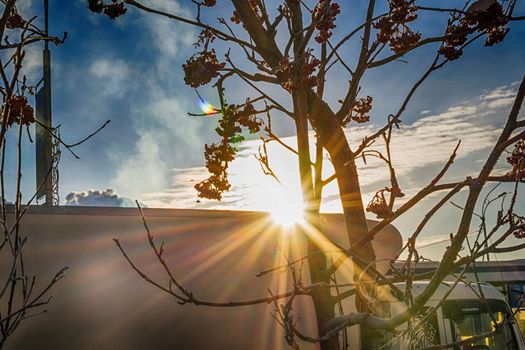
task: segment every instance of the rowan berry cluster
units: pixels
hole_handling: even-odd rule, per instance
[[[392,216],[392,211],[386,202],[384,194],[382,189],[382,191],[377,192],[367,206],[366,211],[372,213],[376,215],[378,219],[383,219],[388,218]]]
[[[210,175],[207,179],[195,185],[195,188],[198,192],[199,197],[218,200],[222,199],[222,193],[229,190],[231,186],[228,180],[228,176],[227,171],[230,163],[234,158],[236,150],[231,144],[232,139],[242,131],[239,125],[237,125],[234,117],[233,110],[230,106],[225,106],[223,111],[223,118],[219,121],[219,125],[216,129],[217,134],[221,137],[221,143],[206,144],[204,154],[206,162],[206,167]]]
[[[217,1],[215,0],[204,0],[202,3],[203,6],[207,7],[211,7],[215,6]]]
[[[461,23],[458,25],[449,25],[445,33],[446,38],[444,42],[438,51],[442,55],[449,60],[453,60],[457,59],[462,56],[463,52],[461,47],[467,40],[468,35],[470,31],[468,27]]]
[[[204,198],[219,200],[222,198],[222,193],[229,190],[231,186],[227,177],[227,171],[229,163],[233,159],[235,152],[229,144],[222,142],[217,144],[205,145],[205,151],[206,167],[210,175],[207,179],[195,185],[195,188],[198,192],[199,197]]]
[[[234,10],[230,18],[230,19],[233,23],[240,24],[241,22],[241,20],[238,15],[236,11]]]
[[[304,61],[302,65],[300,74],[301,78],[301,83],[307,86],[312,87],[317,85],[317,80],[314,74],[321,62],[311,54],[311,51],[307,51],[304,57]]]
[[[324,43],[330,38],[332,34],[332,29],[336,28],[335,21],[336,17],[340,12],[340,8],[339,4],[325,0],[321,0],[314,9],[313,14],[313,19],[315,24],[315,28],[320,32],[316,35],[315,40],[319,43]]]
[[[205,153],[206,167],[211,175],[207,179],[194,186],[198,193],[199,197],[218,200],[222,199],[222,193],[230,189],[231,186],[228,180],[228,168],[230,163],[234,158],[237,151],[234,145],[244,140],[241,127],[245,127],[249,129],[250,133],[255,133],[259,131],[262,125],[262,121],[255,116],[257,112],[252,103],[248,102],[243,105],[225,105],[222,111],[223,115],[216,130],[217,134],[221,137],[221,142],[208,145],[205,146]]]
[[[410,22],[414,21],[417,17],[416,11],[417,9],[415,5],[411,2],[404,0],[390,0],[390,16],[391,20],[395,23],[401,24]]]
[[[372,96],[367,96],[366,98],[362,98],[356,99],[346,118],[343,119],[342,124],[346,125],[352,121],[354,121],[359,124],[364,123],[369,121],[370,117],[368,113],[372,110]]]
[[[372,24],[373,28],[377,29],[378,31],[376,35],[378,41],[385,44],[389,41],[395,30],[394,27],[395,26],[391,19],[389,17],[385,16],[380,18]]]
[[[422,35],[418,32],[412,31],[409,27],[405,27],[403,31],[399,32],[390,39],[390,46],[392,51],[396,53],[403,53],[408,51],[417,45]]]
[[[478,28],[478,31],[486,31],[487,37],[485,42],[485,46],[491,46],[501,42],[504,38],[509,30],[507,26],[508,22],[508,17],[504,14],[503,7],[498,2],[494,2],[488,9],[484,11],[474,12],[465,16],[465,21],[469,26]]]
[[[521,138],[523,139],[518,140],[514,146],[514,149],[509,157],[507,157],[507,162],[512,166],[512,170],[510,174],[511,175],[517,179],[515,180],[521,179],[525,179],[525,139]]]
[[[29,105],[26,96],[14,96],[10,98],[6,102],[2,107],[2,115],[7,118],[7,125],[11,126],[15,123],[25,125],[29,125],[35,122],[34,113],[33,108]]]
[[[253,134],[259,132],[261,127],[263,123],[256,115],[257,111],[251,102],[247,102],[241,110],[239,106],[235,106],[235,110],[234,113],[236,121],[242,126],[248,128],[249,132]]]
[[[6,23],[6,28],[11,29],[18,28],[22,28],[25,26],[26,22],[22,17],[22,16],[18,14],[15,7],[13,7],[9,16]]]
[[[490,46],[502,42],[510,28],[507,27],[508,19],[505,15],[502,6],[497,2],[495,2],[487,8],[473,11],[467,13],[459,20],[458,24],[452,24],[447,28],[445,41],[439,50],[439,53],[449,60],[454,60],[460,57],[463,53],[461,48],[467,41],[468,35],[477,31],[486,33],[485,46]]]
[[[225,64],[218,61],[215,51],[213,49],[209,51],[203,51],[194,55],[182,66],[185,74],[184,79],[185,83],[190,86],[196,88],[202,85],[209,83],[211,80],[219,75],[219,70],[225,67]]]
[[[284,57],[280,62],[278,72],[282,73],[289,79],[282,84],[287,91],[292,91],[296,89],[300,86],[305,86],[312,87],[317,85],[317,79],[314,74],[320,64],[320,61],[312,55],[311,50],[308,50],[303,57],[302,62],[298,61],[290,61],[289,57]]]
[[[127,11],[123,1],[113,0],[109,4],[105,4],[103,0],[88,0],[88,6],[91,11],[97,13],[103,13],[111,19],[115,19],[125,14]]]
[[[392,0],[390,3],[390,10],[388,14],[380,18],[372,24],[377,31],[377,41],[384,44],[390,43],[391,50],[396,53],[403,53],[414,47],[419,41],[421,37],[420,33],[409,28],[406,24],[413,21],[417,18],[416,7],[413,3],[406,0]]]
[[[522,239],[525,238],[525,230],[523,229],[518,229],[513,232],[514,237],[518,239]]]

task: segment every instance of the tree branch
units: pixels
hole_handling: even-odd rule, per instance
[[[165,12],[148,7],[134,0],[125,0],[126,3],[137,8],[146,12],[152,13],[181,22],[195,26],[212,31],[216,36],[222,40],[231,41],[236,43],[242,46],[247,47],[256,52],[259,52],[256,45],[255,46],[250,43],[237,38],[217,29],[217,28],[211,26],[203,23]]]

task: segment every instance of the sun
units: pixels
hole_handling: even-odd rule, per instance
[[[287,202],[280,202],[271,209],[271,215],[272,219],[276,224],[285,228],[289,228],[304,221],[303,210],[303,206],[297,203]]]

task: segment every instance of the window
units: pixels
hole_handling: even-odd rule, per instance
[[[476,349],[499,350],[511,350],[518,349],[509,318],[512,317],[505,303],[499,300],[487,300],[486,302],[481,300],[455,300],[444,302],[443,307],[444,317],[450,321],[450,325],[453,342],[462,341],[485,334],[488,334],[485,338],[478,339],[464,345],[454,347],[458,350]]]

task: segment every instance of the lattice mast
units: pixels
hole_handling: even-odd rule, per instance
[[[49,42],[44,40],[43,61],[43,78],[37,86],[43,83],[36,95],[36,118],[39,123],[36,124],[36,177],[37,201],[44,198],[44,205],[52,206],[57,205],[59,201],[58,194],[58,161],[60,157],[60,152],[57,142],[54,142],[52,134],[57,135],[58,130],[54,129],[52,123],[51,78],[51,56],[49,48]],[[49,0],[44,0],[44,8],[45,34],[48,35],[48,16]]]

